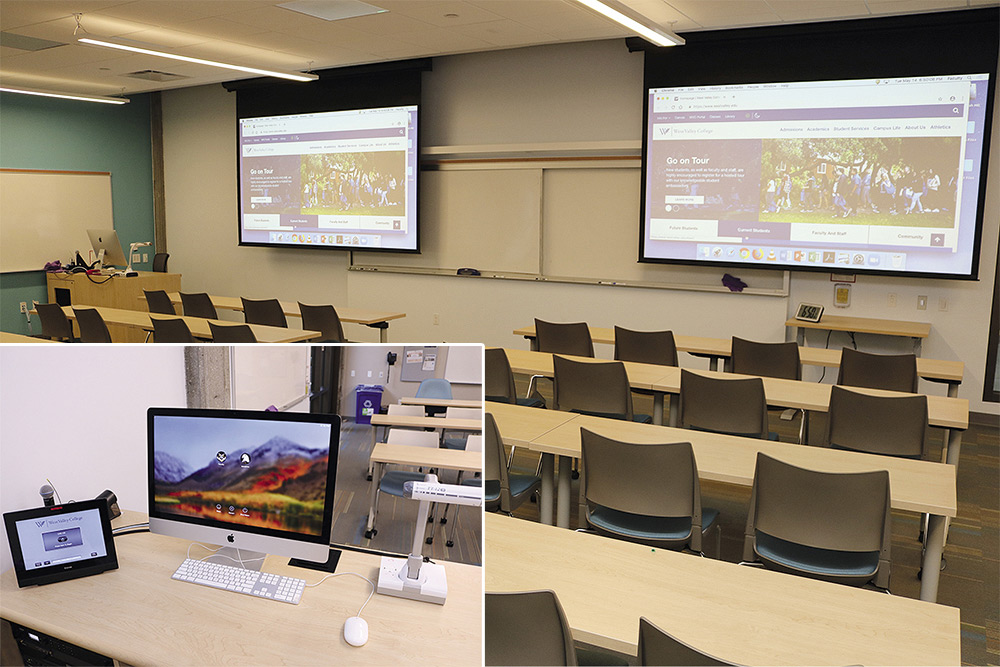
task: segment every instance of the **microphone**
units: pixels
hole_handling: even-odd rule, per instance
[[[51,507],[55,505],[54,498],[53,500],[54,492],[53,487],[48,484],[46,484],[40,487],[39,492],[42,498],[44,507]]]

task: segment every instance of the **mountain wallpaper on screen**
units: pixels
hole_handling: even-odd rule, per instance
[[[218,520],[237,524],[318,535],[322,533],[324,499],[326,490],[328,453],[326,449],[310,449],[276,435],[258,447],[238,448],[227,453],[226,461],[220,464],[214,457],[198,470],[190,471],[182,461],[161,450],[157,452],[154,460],[155,504],[158,510],[174,514]],[[249,465],[243,466],[239,458],[246,452],[251,456]]]

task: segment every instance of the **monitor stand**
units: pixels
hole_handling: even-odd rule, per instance
[[[291,566],[310,569],[330,573],[334,573],[342,552],[338,549],[331,547],[328,552],[328,559],[324,562],[311,561],[295,558],[289,560],[289,565]]]
[[[222,547],[204,561],[231,566],[242,567],[248,570],[260,571],[267,555],[266,553],[252,551],[245,549],[237,549],[233,547]],[[221,558],[218,556],[225,556]]]

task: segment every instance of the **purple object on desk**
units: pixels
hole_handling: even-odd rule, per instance
[[[737,277],[731,275],[727,273],[722,278],[722,283],[733,292],[741,292],[748,285]]]

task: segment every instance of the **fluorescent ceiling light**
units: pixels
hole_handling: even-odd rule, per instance
[[[71,93],[61,93],[31,89],[20,88],[0,87],[0,92],[4,92],[56,98],[120,105],[126,104],[130,102],[129,98],[113,97],[95,96]]]
[[[649,21],[643,23],[629,16],[600,0],[575,0],[578,2],[614,21],[626,28],[638,34],[649,41],[660,46],[668,46],[683,45],[685,40],[674,33],[663,29]]]
[[[268,76],[301,82],[317,80],[318,76],[314,74],[307,74],[275,71],[229,64],[216,61],[185,56],[102,40],[85,37],[81,37],[77,41],[82,43],[170,59],[228,69],[264,76]]]

